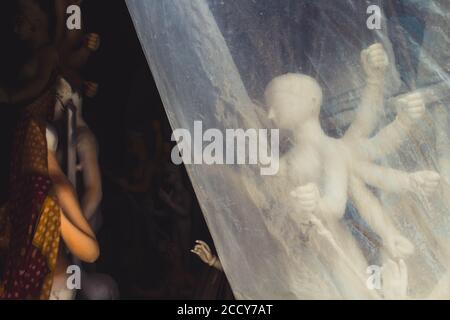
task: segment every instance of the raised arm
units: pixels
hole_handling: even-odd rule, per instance
[[[406,192],[413,192],[427,196],[431,195],[439,185],[440,179],[440,175],[433,171],[421,171],[410,173],[381,166],[368,162],[354,162],[354,172],[367,184],[387,192],[399,193]]]
[[[360,105],[356,113],[356,117],[347,131],[343,139],[356,139],[369,137],[370,135],[376,127],[379,118],[384,109],[384,83],[385,73],[389,63],[388,57],[381,43],[377,43],[362,51],[361,56],[361,63],[366,75],[366,85],[362,93]]]

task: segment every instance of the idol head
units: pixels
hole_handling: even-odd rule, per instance
[[[315,79],[307,75],[290,73],[277,77],[270,82],[265,91],[265,97],[266,103],[269,108],[269,118],[273,119],[280,128],[293,129],[303,122],[313,119],[318,121],[323,98],[322,89]]]

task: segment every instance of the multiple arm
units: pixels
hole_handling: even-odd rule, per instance
[[[361,62],[367,78],[367,83],[362,93],[361,103],[358,109],[354,120],[344,136],[344,141],[350,140],[361,145],[358,149],[362,150],[365,157],[372,160],[378,158],[395,150],[405,141],[410,130],[416,121],[422,117],[425,112],[425,106],[421,95],[418,93],[407,94],[397,99],[397,107],[398,115],[395,121],[383,129],[371,139],[367,140],[378,125],[378,120],[384,110],[384,84],[385,73],[389,63],[387,55],[382,45],[378,43],[371,46],[367,49],[362,51],[361,56]]]
[[[66,21],[68,17],[67,8],[71,5],[81,5],[82,0],[59,0],[55,2],[55,15],[56,19],[55,42],[57,46],[62,52],[67,53],[74,49],[82,38],[83,34],[82,30],[68,30],[66,26]]]
[[[369,160],[374,160],[393,152],[407,139],[416,122],[420,120],[425,113],[425,104],[422,95],[419,93],[411,93],[403,96],[397,100],[397,116],[395,120],[377,133],[374,137],[363,143],[362,147]]]

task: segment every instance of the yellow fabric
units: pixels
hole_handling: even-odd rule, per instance
[[[48,266],[51,271],[47,276],[42,288],[40,299],[45,300],[49,299],[53,282],[54,273],[57,263],[60,240],[60,225],[61,221],[60,219],[61,209],[55,200],[51,197],[47,197],[44,202],[43,209],[39,222],[37,226],[33,240],[33,245],[41,251],[42,255],[46,257]]]

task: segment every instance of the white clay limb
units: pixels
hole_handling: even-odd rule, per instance
[[[396,104],[397,108],[397,116],[399,121],[405,126],[409,127],[416,123],[420,119],[422,118],[426,111],[425,104],[422,94],[420,93],[413,92],[402,97],[398,100]]]
[[[358,162],[354,164],[354,169],[357,175],[366,183],[381,190],[394,193],[409,192],[413,192],[417,194],[428,196],[435,192],[440,182],[440,176],[437,172],[431,171],[421,171],[410,173],[380,166],[369,162]]]
[[[437,172],[431,171],[421,171],[410,174],[410,185],[411,191],[424,196],[428,197],[434,193],[439,186],[441,177]]]
[[[402,258],[411,255],[414,251],[414,246],[410,241],[401,235],[399,233],[390,219],[385,213],[379,201],[370,190],[368,190],[363,181],[356,177],[352,176],[349,183],[351,196],[359,213],[375,232],[383,238],[383,246],[387,251],[388,255],[394,258]]]
[[[347,192],[348,188],[348,171],[342,157],[343,150],[337,148],[334,150],[331,148],[323,153],[327,153],[323,160],[324,161],[323,174],[323,193],[319,205],[319,209],[322,214],[330,215],[335,219],[340,219],[344,216],[348,196]],[[345,155],[343,159],[346,159]]]
[[[367,138],[376,127],[381,114],[384,110],[384,79],[386,70],[389,64],[389,60],[386,52],[384,48],[381,44],[377,43],[362,51],[361,56],[361,63],[366,74],[367,80],[367,85],[363,90],[360,104],[355,118],[345,135],[344,139],[352,139]]]
[[[424,115],[426,110],[424,101],[422,95],[419,93],[412,93],[404,96],[397,101],[397,118],[390,124],[381,130],[372,138],[360,145],[364,150],[364,152],[369,160],[374,160],[391,153],[397,150],[408,138],[409,134],[415,123],[417,123]]]
[[[398,263],[394,262],[393,260],[389,260],[383,265],[382,270],[382,278],[383,284],[382,288],[384,295],[384,299],[406,299],[408,296],[408,272],[407,267],[403,259],[400,259]]]
[[[363,148],[357,144],[366,140],[376,123],[378,114],[370,107],[381,108],[383,98],[381,86],[378,91],[366,91],[365,99],[372,94],[378,96],[379,100],[376,105],[370,105],[370,99],[363,101],[356,125],[351,128],[345,140],[332,139],[325,134],[320,126],[319,115],[322,98],[321,88],[315,80],[305,75],[288,74],[274,79],[268,86],[265,94],[267,102],[277,124],[283,128],[293,130],[296,145],[281,161],[283,171],[294,184],[299,186],[289,192],[294,199],[296,219],[300,229],[306,220],[316,226],[317,234],[328,240],[345,264],[350,260],[357,268],[351,268],[359,272],[367,266],[367,262],[361,253],[356,241],[342,225],[342,221],[349,196],[359,213],[373,231],[382,238],[382,258],[398,259],[407,257],[414,252],[414,245],[406,238],[400,234],[393,222],[385,212],[379,200],[368,187],[365,182],[384,190],[393,191],[411,191],[412,181],[429,191],[435,187],[434,177],[422,174],[418,176],[370,164],[372,157],[362,152]],[[389,128],[381,131],[372,141],[389,144],[393,151],[406,139],[409,128],[423,115],[424,105],[420,96],[412,94],[402,97],[398,119],[393,122]],[[389,132],[396,132],[399,137],[388,136]],[[377,56],[374,60],[382,64],[382,58]],[[369,76],[381,75],[383,71],[375,72]],[[386,147],[382,145],[380,154],[386,152]],[[377,153],[369,148],[372,155]],[[387,174],[385,181],[380,180]],[[373,81],[369,85],[374,86]]]
[[[197,240],[194,248],[190,251],[195,254],[206,264],[217,269],[218,270],[223,271],[223,269],[220,260],[214,255],[213,255],[211,250],[207,243],[203,241],[199,240]]]
[[[61,234],[65,243],[73,255],[85,262],[95,262],[99,255],[99,247],[93,231],[83,215],[74,189],[60,168],[55,156],[53,152],[48,152],[48,167],[49,175],[53,183],[56,195],[61,207]]]

